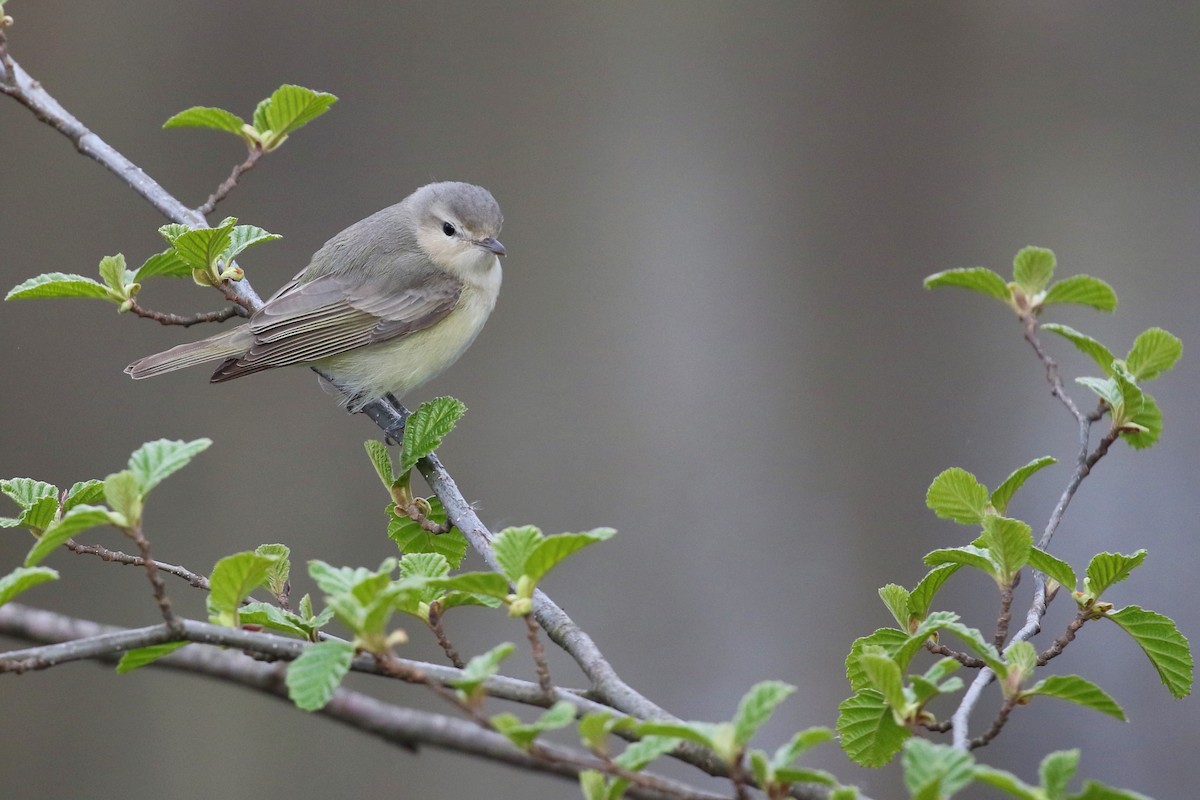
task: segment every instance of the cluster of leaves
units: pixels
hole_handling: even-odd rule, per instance
[[[207,438],[189,442],[160,440],[145,444],[131,455],[127,468],[100,480],[79,481],[64,491],[51,484],[29,478],[16,478],[0,481],[0,490],[19,506],[20,514],[15,517],[0,517],[0,528],[25,528],[36,538],[22,565],[0,579],[0,606],[33,586],[58,578],[58,571],[38,565],[52,552],[77,534],[95,527],[112,526],[132,536],[140,529],[145,500],[152,489],[212,443]]]
[[[269,153],[284,143],[290,134],[326,112],[337,100],[336,96],[323,92],[317,92],[300,86],[285,84],[256,105],[250,125],[228,110],[216,107],[191,107],[174,115],[164,123],[163,128],[201,127],[231,133],[243,139],[249,148]]]

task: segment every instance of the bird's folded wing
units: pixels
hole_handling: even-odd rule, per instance
[[[293,281],[286,285],[255,314],[248,326],[254,341],[246,354],[223,364],[212,377],[215,383],[265,369],[315,360],[409,334],[429,327],[443,318],[455,307],[462,292],[463,284],[441,270],[424,273],[404,287],[388,285],[387,276],[382,279],[356,280],[338,275],[326,275],[307,282]]]

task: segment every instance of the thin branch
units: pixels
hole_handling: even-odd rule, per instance
[[[943,644],[934,642],[931,637],[925,641],[924,646],[927,651],[933,654],[952,658],[965,667],[973,669],[980,669],[986,666],[986,663],[981,659],[969,655],[963,652],[954,650]]]
[[[1085,610],[1080,607],[1075,617],[1068,625],[1066,631],[1048,648],[1039,654],[1037,660],[1038,666],[1042,666],[1062,653],[1065,647],[1073,641],[1078,631],[1089,619]]]
[[[146,565],[143,557],[131,555],[120,551],[114,551],[99,545],[87,545],[78,543],[70,538],[64,545],[73,553],[85,555],[95,555],[104,561],[139,567]],[[157,560],[153,562],[157,570],[182,578],[195,588],[209,590],[209,580],[204,576],[193,572],[181,566],[167,564]]]
[[[140,522],[132,527],[125,530],[126,534],[137,544],[148,580],[152,587],[153,595],[173,639],[178,639],[182,631],[181,620],[175,614],[166,591],[165,583],[158,573],[156,562],[150,558],[150,544],[142,532]]]
[[[1002,648],[1007,637],[1008,631],[1012,616],[1012,605],[1014,597],[1014,589],[1019,582],[1020,574],[1018,573],[1012,582],[1001,588],[1000,609],[998,616],[996,628],[993,639],[993,643],[997,650]]]
[[[246,172],[252,169],[265,152],[256,145],[250,145],[246,160],[234,167],[229,177],[219,185],[216,191],[200,206],[196,210],[199,214],[206,216],[214,211],[217,204],[227,196],[237,185],[239,178]]]
[[[532,614],[526,614],[524,618],[527,626],[527,637],[531,647],[531,655],[534,662],[539,685],[547,698],[552,698],[556,695],[546,659],[545,651],[539,636],[539,627]]]
[[[1011,699],[1006,699],[998,711],[990,729],[980,736],[969,741],[969,749],[975,749],[986,745],[1000,733],[1007,721],[1015,705],[1015,701]]]
[[[456,668],[461,669],[465,667],[465,663],[444,632],[440,603],[434,603],[430,605],[428,616],[428,625],[446,656]]]
[[[248,317],[249,313],[239,305],[234,305],[218,311],[202,312],[185,316],[147,309],[138,304],[136,300],[130,299],[129,311],[140,317],[154,320],[163,325],[170,325],[186,327],[203,323],[218,323],[223,322],[235,316]]]

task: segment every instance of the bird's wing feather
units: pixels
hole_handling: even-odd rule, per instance
[[[403,286],[395,286],[395,273],[368,279],[327,274],[305,283],[299,276],[276,293],[251,320],[249,327],[254,342],[243,356],[226,361],[213,375],[213,382],[225,381],[265,369],[315,360],[402,336],[427,328],[444,318],[456,305],[463,289],[462,283],[443,271],[430,269],[411,274]]]

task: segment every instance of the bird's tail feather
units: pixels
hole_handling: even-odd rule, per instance
[[[210,361],[243,355],[254,341],[246,324],[201,341],[182,344],[169,350],[142,358],[126,367],[124,371],[136,380],[150,377]]]

